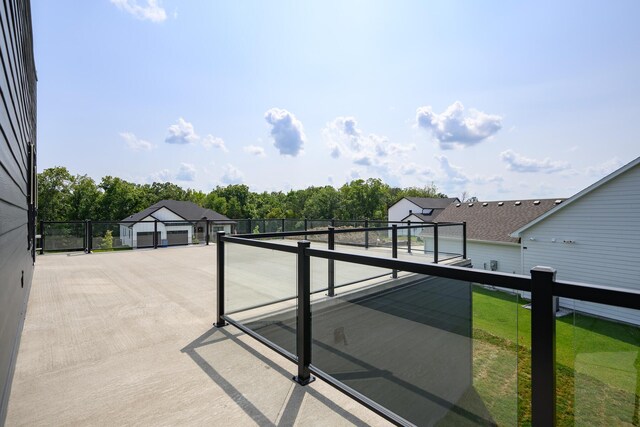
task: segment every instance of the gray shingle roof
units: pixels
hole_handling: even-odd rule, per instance
[[[432,198],[410,197],[404,197],[408,200],[415,204],[421,208],[444,209],[452,203],[460,201],[456,198]]]
[[[160,209],[165,207],[186,220],[194,220],[207,219],[217,221],[233,222],[232,220],[225,216],[212,210],[204,208],[188,201],[163,200],[143,210],[124,219],[126,221],[140,221]]]
[[[474,240],[518,243],[520,239],[511,237],[510,234],[556,206],[556,200],[564,199],[541,199],[539,200],[501,201],[465,203],[454,203],[447,207],[437,218],[437,222],[467,222],[467,239]]]

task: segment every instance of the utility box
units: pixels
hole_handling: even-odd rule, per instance
[[[498,261],[496,260],[490,260],[490,270],[493,271],[497,271],[498,269]]]

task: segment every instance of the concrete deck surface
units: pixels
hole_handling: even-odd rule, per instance
[[[215,245],[93,254],[47,255],[38,257],[10,398],[6,425],[155,425],[277,426],[300,425],[389,425],[385,420],[320,380],[303,388],[292,381],[295,365],[231,326],[220,329],[211,326],[215,316]]]

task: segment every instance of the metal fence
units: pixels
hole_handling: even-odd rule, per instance
[[[397,246],[405,249],[409,253],[439,253],[441,259],[462,254],[464,237],[467,228],[461,223],[426,223],[417,225],[406,222],[359,220],[273,219],[243,219],[220,221],[196,219],[180,221],[97,221],[93,220],[75,221],[39,221],[39,243],[37,247],[39,253],[78,251],[92,252],[164,247],[183,245],[207,245],[211,242],[213,233],[223,230],[229,234],[267,234],[289,232],[325,231],[332,227],[336,230],[336,243],[367,248],[380,247],[390,247],[392,242],[391,225],[398,225]],[[441,238],[442,243],[439,248],[434,246],[438,229],[452,238]],[[327,233],[318,233],[315,238],[326,241]]]
[[[88,252],[111,251],[189,245],[208,245],[214,232],[221,231],[231,232],[236,224],[231,221],[218,221],[197,219],[180,221],[94,221],[90,220],[82,221],[40,221],[38,233],[39,241],[37,249],[41,255],[47,252],[59,252],[82,251]]]
[[[294,235],[234,236],[217,233],[217,326],[233,325],[298,365],[294,380],[303,385],[313,381],[315,375],[397,425],[429,425],[439,422],[449,424],[515,425],[522,422],[540,426],[555,426],[559,375],[564,374],[556,364],[556,327],[562,320],[556,320],[556,297],[562,297],[636,310],[640,310],[640,291],[559,281],[555,277],[555,270],[545,267],[532,268],[530,277],[432,263],[416,258],[398,257],[398,245],[393,245],[390,252],[379,254],[374,251],[349,251],[347,246],[335,247],[341,231],[331,230],[308,232],[309,240],[293,241],[285,239]],[[525,333],[530,341],[530,393],[524,402],[518,394],[518,377],[520,345],[506,345],[496,338],[491,346],[483,342],[481,368],[490,363],[497,368],[486,374],[482,389],[473,384],[477,341],[474,335],[472,289],[477,284],[512,290],[516,296],[522,291],[531,293],[530,329],[515,330],[516,341]],[[602,381],[587,381],[584,374],[577,371],[572,378],[575,396],[571,414],[577,420],[581,410],[596,424],[605,423],[590,399],[598,395]],[[617,417],[624,411],[631,425],[637,421],[637,394],[622,403],[615,393],[611,404]],[[629,359],[634,373],[635,355],[618,354],[613,347],[604,357],[612,366],[612,372],[623,369],[621,360]],[[441,226],[430,229],[437,255],[440,234],[450,239],[459,233],[464,237],[464,230],[448,229],[444,234]],[[339,276],[346,271],[361,278],[338,289]],[[489,322],[500,324],[502,313],[489,311]],[[530,407],[530,420],[521,420],[520,407]],[[589,353],[584,365],[593,370],[595,356]],[[398,242],[398,227],[391,227],[392,240]],[[401,228],[408,235],[416,231],[412,228]],[[326,239],[311,239],[324,234]],[[382,273],[372,276],[371,269]],[[629,330],[636,337],[637,329]],[[415,244],[408,238],[407,246]]]

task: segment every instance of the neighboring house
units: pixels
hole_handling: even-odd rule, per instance
[[[204,243],[206,236],[207,219],[208,220],[210,239],[216,239],[213,235],[217,231],[224,231],[230,234],[233,227],[236,223],[227,217],[212,210],[203,208],[191,202],[170,200],[163,200],[142,211],[122,220],[120,224],[120,237],[123,246],[130,246],[134,248],[153,246],[154,239],[153,234],[157,232],[157,241],[159,246],[185,245],[199,242]]]
[[[395,222],[408,222],[415,223],[432,222],[450,205],[455,202],[459,202],[459,198],[432,198],[410,197],[404,197],[388,208],[388,220],[391,224]],[[403,230],[397,234],[406,234]]]
[[[451,204],[438,215],[437,222],[467,222],[467,258],[471,260],[474,268],[519,274],[523,272],[519,237],[511,237],[511,233],[562,203],[562,199],[541,199],[539,200],[523,200],[459,203]],[[442,227],[443,232],[439,232],[439,251],[441,258],[448,252],[459,253],[462,242],[460,227]],[[432,239],[425,239],[425,249],[431,251]]]
[[[549,266],[557,269],[557,279],[624,288],[640,289],[640,157],[631,162],[568,199],[543,215],[514,231],[511,235],[522,240],[522,254],[524,271],[528,272],[532,267],[539,265]],[[640,325],[640,312],[628,309],[613,308],[597,304],[561,299],[560,304],[573,309]]]

